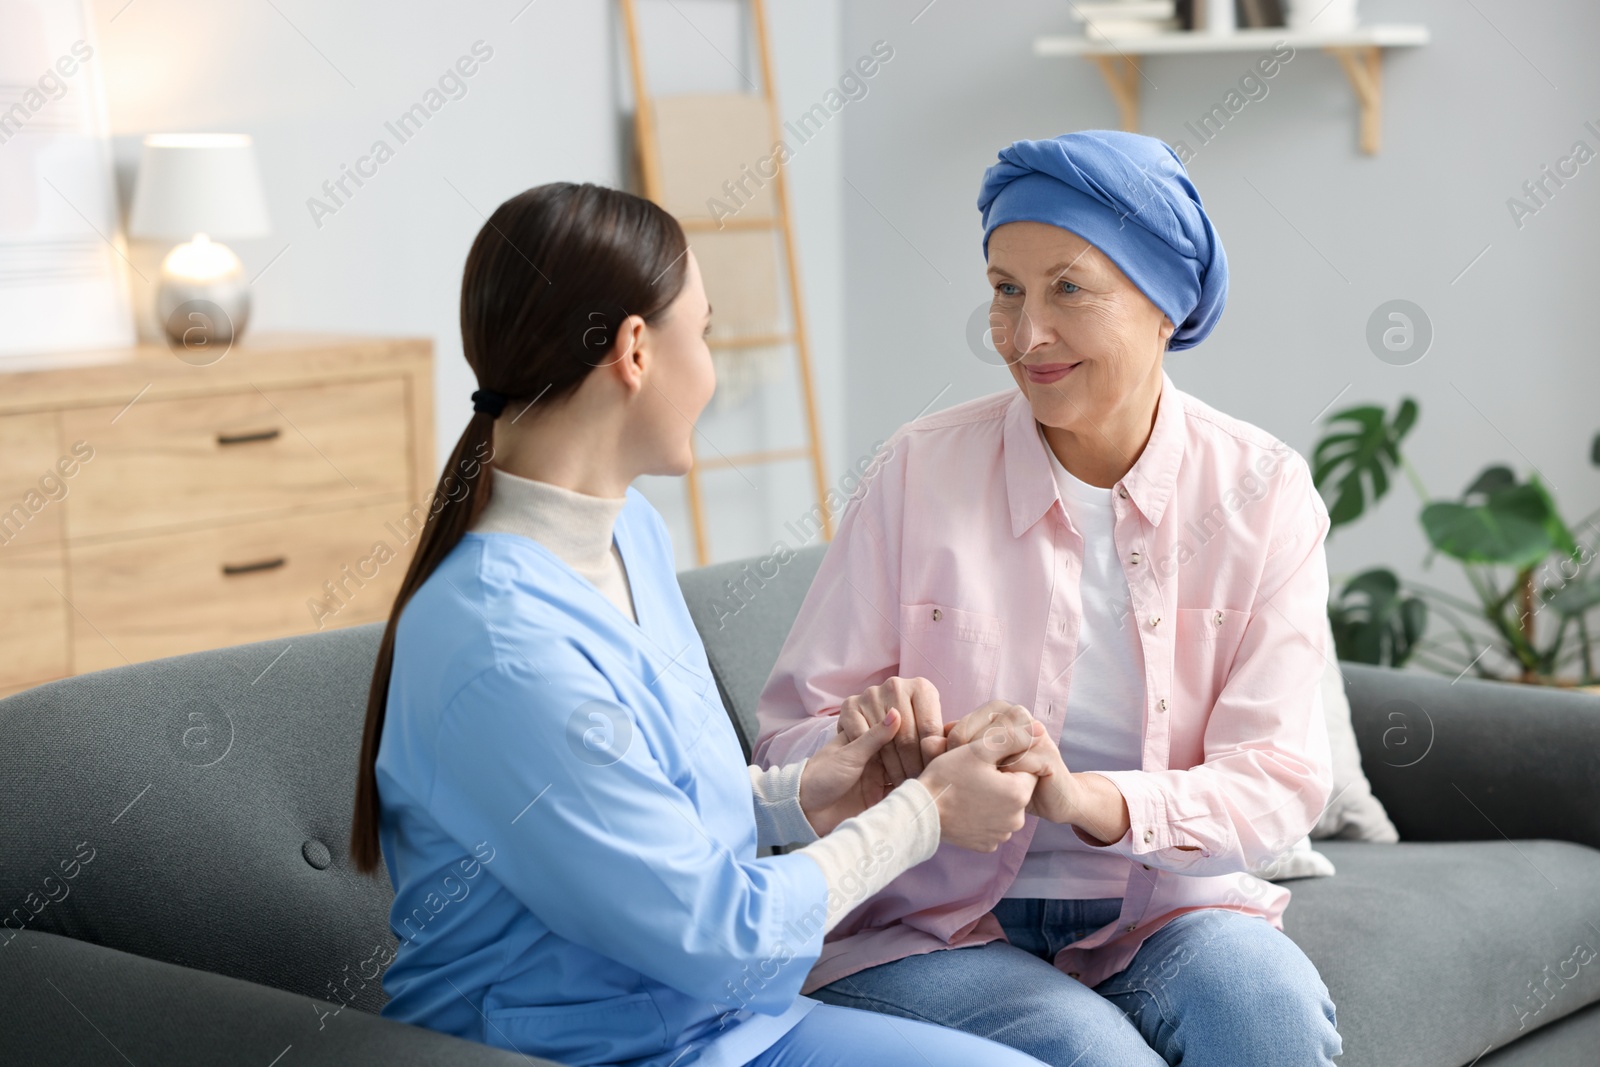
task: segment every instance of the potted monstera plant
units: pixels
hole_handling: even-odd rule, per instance
[[[1574,527],[1567,524],[1537,471],[1522,481],[1508,465],[1488,465],[1455,500],[1432,500],[1400,446],[1417,422],[1418,406],[1412,398],[1403,398],[1392,415],[1377,405],[1356,406],[1329,415],[1330,430],[1316,444],[1312,461],[1314,483],[1327,501],[1332,530],[1355,521],[1390,491],[1397,475],[1404,475],[1423,504],[1418,517],[1430,545],[1424,568],[1441,554],[1461,564],[1475,601],[1415,580],[1403,581],[1385,566],[1365,570],[1338,584],[1328,609],[1340,659],[1397,667],[1411,662],[1458,677],[1470,671],[1485,679],[1600,689],[1589,612],[1600,604],[1600,581],[1592,565],[1600,538],[1597,509]],[[1591,443],[1591,462],[1600,467],[1600,437]],[[1428,634],[1430,620],[1439,620],[1438,634]]]

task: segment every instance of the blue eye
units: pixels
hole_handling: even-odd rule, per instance
[[[1069,294],[1079,291],[1080,287],[1074,283],[1063,279],[1061,283],[1064,286],[1070,286],[1070,289],[1066,289],[1062,292]]]
[[[1014,294],[1004,291],[1008,288],[1014,289],[1017,287],[1012,283],[1001,282],[997,284],[995,288],[1003,295],[1007,296],[1014,295]]]

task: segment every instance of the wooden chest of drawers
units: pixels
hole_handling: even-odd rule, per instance
[[[0,374],[0,697],[50,679],[170,655],[382,619],[390,610],[435,486],[431,342],[425,340],[263,335],[249,340],[209,366],[190,366],[159,345],[84,356],[84,365]]]

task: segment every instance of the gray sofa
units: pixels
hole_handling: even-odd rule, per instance
[[[393,954],[387,880],[354,875],[345,859],[354,767],[380,626],[370,625],[133,665],[47,684],[0,701],[0,909],[0,1064],[79,1064],[524,1064],[540,1061],[383,1019],[380,965]],[[1600,698],[1347,664],[1343,668],[1367,775],[1402,836],[1401,844],[1318,841],[1338,875],[1295,881],[1285,929],[1317,964],[1337,1004],[1346,1067],[1596,1067],[1600,1055],[1600,927]],[[812,547],[763,580],[747,560],[680,575],[726,703],[748,739],[758,692],[822,554]],[[1401,767],[1383,757],[1389,710],[1398,699],[1424,709],[1432,727],[1426,756]]]

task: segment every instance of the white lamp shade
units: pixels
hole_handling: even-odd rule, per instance
[[[250,136],[231,134],[159,134],[145,137],[129,222],[130,237],[184,239],[201,232],[218,239],[262,237],[270,233],[264,191]]]

